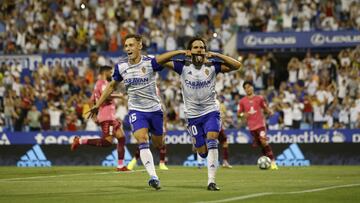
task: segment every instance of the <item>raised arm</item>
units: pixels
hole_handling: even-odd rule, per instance
[[[220,59],[224,61],[224,65],[223,63],[221,67],[221,72],[227,72],[231,71],[238,70],[241,68],[242,68],[242,63],[239,61],[228,56],[218,53],[212,52],[208,52],[207,58],[213,58],[215,57]]]
[[[187,51],[185,50],[174,50],[176,51],[172,51],[164,53],[155,57],[157,63],[167,68],[175,69],[174,68],[174,63],[171,61],[172,57],[183,54],[187,54]]]
[[[115,89],[117,84],[118,84],[118,81],[112,80],[107,86],[103,92],[102,92],[101,96],[94,106],[90,109],[90,112],[89,117],[93,117],[97,112],[99,108],[112,93]]]

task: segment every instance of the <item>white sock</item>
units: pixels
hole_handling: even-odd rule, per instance
[[[215,183],[215,177],[218,163],[218,159],[219,155],[218,150],[217,148],[213,149],[209,149],[208,152],[207,160],[208,164],[208,184],[213,183]]]
[[[204,160],[199,154],[198,152],[197,155],[197,162],[198,164],[202,164]]]
[[[142,162],[148,173],[151,177],[155,177],[158,178],[157,174],[156,173],[153,158],[152,154],[149,148],[145,148],[140,150],[140,157]]]

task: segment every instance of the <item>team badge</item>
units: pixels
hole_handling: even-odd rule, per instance
[[[142,67],[141,70],[143,73],[144,75],[146,72],[146,68],[144,67]]]
[[[205,69],[205,73],[208,77],[209,75],[209,69]]]

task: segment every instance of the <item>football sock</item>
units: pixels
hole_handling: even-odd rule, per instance
[[[274,160],[273,152],[272,149],[270,145],[266,145],[265,147],[262,147],[262,154],[268,157],[272,160]]]
[[[146,170],[150,176],[151,177],[158,177],[156,173],[154,163],[152,154],[149,148],[149,143],[141,143],[140,145],[139,143],[140,157],[142,162]]]
[[[118,164],[117,168],[121,168],[124,167],[123,160],[124,159],[118,159]]]
[[[122,137],[117,139],[118,141],[117,147],[118,159],[118,166],[119,168],[123,167],[123,162],[125,151],[125,147],[124,149],[125,143],[125,137]]]
[[[215,183],[215,178],[218,162],[218,156],[219,158],[218,149],[218,145],[217,140],[213,139],[209,139],[208,141],[207,139],[208,154],[207,158],[208,166],[208,184],[213,183]]]
[[[223,152],[223,160],[228,160],[228,147],[224,147],[222,148]]]
[[[134,156],[136,159],[137,161],[140,157],[140,150],[138,146],[136,149],[136,151]]]
[[[198,159],[196,159],[198,164],[202,164],[203,163],[203,159],[198,152],[197,154],[196,152],[197,158]]]
[[[99,138],[97,139],[88,139],[87,141],[87,145],[90,145],[100,147],[107,147],[111,146],[111,143],[104,139]]]
[[[80,145],[86,145],[88,141],[88,139],[86,138],[80,138]]]
[[[167,151],[167,148],[165,144],[163,146],[159,148],[160,159],[160,163],[165,163],[165,159]]]

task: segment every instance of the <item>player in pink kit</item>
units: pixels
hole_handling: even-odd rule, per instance
[[[251,134],[253,137],[253,147],[260,145],[262,149],[262,154],[268,157],[272,160],[271,169],[276,171],[278,168],[275,162],[274,156],[272,150],[270,146],[267,142],[265,122],[264,116],[262,110],[264,110],[267,114],[272,115],[273,113],[262,96],[258,95],[255,95],[252,82],[247,81],[243,83],[243,87],[247,95],[241,99],[238,106],[238,113],[241,118],[245,118],[247,120],[247,124]]]
[[[102,138],[91,139],[81,138],[78,136],[75,137],[73,142],[71,146],[71,150],[74,151],[78,148],[79,145],[89,145],[99,147],[110,147],[112,144],[113,137],[117,138],[118,144],[117,143],[118,159],[118,165],[116,169],[118,171],[129,171],[129,169],[125,166],[123,162],[125,150],[125,137],[123,131],[121,127],[121,123],[115,118],[116,107],[113,99],[121,97],[121,95],[112,93],[109,99],[105,102],[103,104],[100,108],[97,116],[96,121],[101,127],[102,131]],[[94,90],[90,100],[94,105],[99,98],[100,98],[103,91],[111,80],[112,76],[112,66],[100,66],[100,79],[96,82]]]

